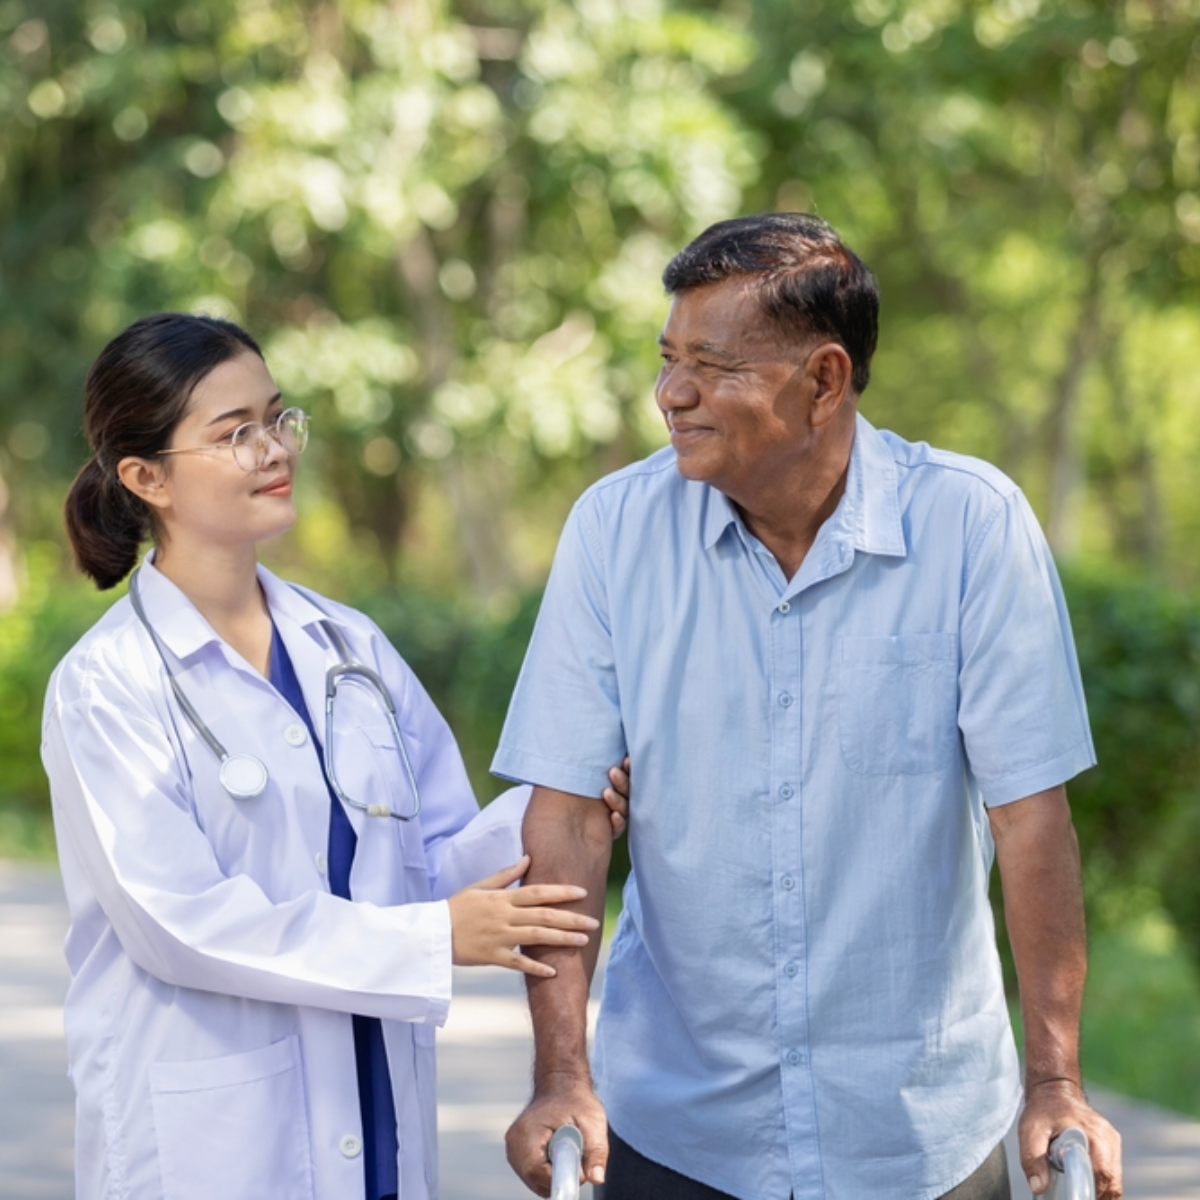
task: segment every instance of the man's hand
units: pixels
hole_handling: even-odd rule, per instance
[[[1034,1195],[1042,1195],[1049,1185],[1050,1175],[1047,1153],[1051,1140],[1072,1125],[1082,1130],[1088,1137],[1098,1200],[1120,1200],[1123,1194],[1120,1145],[1120,1136],[1105,1118],[1091,1108],[1081,1088],[1069,1080],[1050,1080],[1027,1086],[1026,1105],[1019,1124],[1019,1139],[1022,1166]]]
[[[583,1171],[588,1182],[603,1182],[608,1153],[606,1116],[592,1089],[586,1045],[588,991],[598,952],[598,936],[591,937],[583,947],[550,944],[525,947],[529,957],[556,971],[550,978],[526,977],[534,1035],[534,1099],[510,1130],[506,1139],[509,1162],[527,1186],[541,1196],[549,1196],[551,1176],[546,1147],[554,1131],[563,1124],[574,1123],[584,1136]],[[588,895],[574,907],[599,921],[603,917],[604,887],[614,834],[609,807],[580,796],[536,786],[524,819],[523,838],[533,861],[525,886],[581,885]]]
[[[1049,1185],[1050,1171],[1046,1156],[1052,1138],[1074,1124],[1088,1135],[1099,1200],[1119,1200],[1122,1194],[1119,1135],[1089,1106],[1079,1084],[1078,1036],[1086,963],[1086,945],[1078,850],[1064,787],[1059,786],[1009,804],[988,809],[1005,901],[1005,920],[1017,968],[1024,1033],[1026,1106],[1019,1125],[1022,1165],[1033,1193],[1041,1195]]]
[[[548,1156],[548,1143],[555,1130],[566,1124],[574,1124],[583,1135],[584,1151],[582,1163],[583,1181],[600,1184],[604,1182],[608,1154],[607,1123],[604,1109],[594,1094],[589,1080],[575,1077],[560,1076],[544,1081],[531,1101],[506,1134],[506,1147],[509,1164],[526,1185],[540,1197],[550,1196],[551,1168]]]

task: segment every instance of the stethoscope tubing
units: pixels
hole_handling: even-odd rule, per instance
[[[383,679],[378,673],[355,659],[341,631],[329,619],[321,619],[320,624],[341,660],[326,671],[325,742],[321,749],[326,776],[338,799],[344,804],[373,816],[388,816],[401,821],[414,820],[421,811],[421,797],[415,774],[397,718],[394,701]],[[347,676],[366,680],[383,706],[413,795],[413,811],[405,815],[383,804],[365,804],[350,797],[338,782],[332,749],[334,704],[339,679]],[[173,694],[190,725],[221,763],[219,776],[222,786],[234,799],[250,799],[262,793],[270,776],[266,767],[256,756],[243,753],[231,755],[204,721],[187,696],[172,669],[164,647],[149,620],[141,600],[138,582],[139,566],[130,577],[128,593],[135,612],[150,637],[162,663]]]

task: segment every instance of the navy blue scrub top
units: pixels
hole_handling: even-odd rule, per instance
[[[398,1143],[395,1110],[382,1027],[379,1019],[352,1015],[363,1136],[363,1152],[366,1183],[366,1200],[386,1200],[398,1193]],[[338,897],[351,899],[349,881],[357,840],[356,835],[341,803],[333,792],[326,775],[331,804],[328,862],[330,889]],[[322,746],[311,719],[292,662],[274,624],[269,671],[270,682],[303,720],[316,747]]]

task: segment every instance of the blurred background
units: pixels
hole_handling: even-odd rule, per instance
[[[831,221],[880,276],[882,343],[862,409],[875,424],[996,462],[1024,486],[1048,531],[1067,584],[1101,763],[1071,788],[1086,865],[1093,962],[1085,1022],[1084,1074],[1096,1082],[1200,1117],[1200,405],[1200,0],[247,0],[0,0],[0,856],[52,860],[53,847],[38,751],[41,697],[53,664],[110,602],[74,576],[59,525],[65,487],[88,453],[80,432],[82,378],[101,345],[136,317],[163,308],[203,311],[240,320],[261,342],[286,399],[313,413],[314,443],[303,463],[298,528],[268,551],[272,567],[370,611],[409,659],[457,730],[482,800],[499,789],[485,774],[564,516],[583,486],[663,443],[651,392],[665,303],[658,275],[673,252],[715,219],[769,208],[814,210]]]

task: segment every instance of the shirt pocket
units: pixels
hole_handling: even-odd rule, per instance
[[[840,637],[837,686],[839,739],[843,757],[850,770],[867,775],[913,775],[935,773],[948,767],[954,759],[957,733],[957,636],[949,632],[879,637]]]
[[[291,1035],[266,1047],[216,1058],[150,1065],[151,1098],[157,1141],[164,1200],[259,1200],[272,1195],[311,1200],[314,1194],[309,1128],[298,1037]]]

